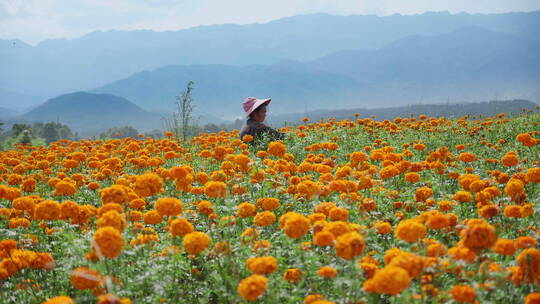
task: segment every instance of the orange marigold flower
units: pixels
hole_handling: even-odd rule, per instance
[[[259,198],[257,201],[257,206],[261,207],[263,210],[272,211],[278,208],[279,206],[279,200],[276,198]]]
[[[463,241],[463,245],[468,248],[473,250],[477,250],[486,249],[492,247],[495,243],[497,239],[497,235],[493,226],[488,224],[483,220],[479,220],[478,222],[470,223],[470,220],[467,228],[461,232],[461,236]]]
[[[221,198],[225,197],[226,193],[226,185],[224,182],[218,181],[211,181],[204,184],[204,192],[207,196],[212,198],[216,198],[220,197]]]
[[[493,247],[493,251],[501,255],[505,255],[510,256],[514,255],[517,250],[517,246],[514,240],[499,238],[496,242]]]
[[[247,259],[246,262],[247,268],[255,274],[259,274],[264,275],[272,273],[278,270],[278,266],[277,259],[272,256],[264,256],[262,257],[252,257]]]
[[[431,188],[427,187],[422,187],[415,190],[415,197],[416,201],[421,202],[423,202],[433,195],[433,191]]]
[[[133,189],[137,195],[141,197],[145,197],[154,195],[162,191],[163,183],[163,179],[159,175],[152,173],[146,173],[136,177]]]
[[[143,219],[146,224],[155,225],[160,223],[163,221],[163,217],[155,210],[151,210],[145,213],[144,214]]]
[[[377,234],[388,234],[392,232],[392,227],[390,223],[386,222],[383,222],[377,221],[374,226],[377,231]]]
[[[244,218],[255,216],[257,212],[256,211],[256,206],[248,202],[244,202],[237,206],[237,216]]]
[[[179,199],[171,197],[164,197],[166,198],[161,198],[157,200],[155,204],[155,208],[160,215],[165,216],[175,216],[181,214],[183,206],[181,201]]]
[[[79,290],[92,289],[98,286],[101,282],[101,278],[99,272],[95,270],[84,267],[80,267],[73,270],[70,277],[71,282],[74,287]]]
[[[275,142],[270,142],[268,146],[267,151],[270,155],[273,155],[281,158],[282,157],[284,156],[286,152],[286,148],[284,144],[285,143],[273,141]]]
[[[540,283],[540,251],[535,248],[529,248],[522,251],[517,258],[518,264],[521,270],[524,275],[526,282],[531,282]]]
[[[528,168],[525,174],[525,178],[526,182],[531,183],[540,183],[540,167],[537,167],[533,168]]]
[[[373,278],[366,280],[363,285],[364,290],[368,292],[394,295],[394,296],[398,294],[405,289],[409,287],[411,279],[406,270],[399,267],[387,266],[376,272]]]
[[[341,235],[337,237],[336,242],[334,246],[336,250],[336,255],[344,259],[349,260],[361,254],[365,247],[365,242],[363,237],[357,232],[349,232]]]
[[[522,206],[518,205],[509,205],[504,207],[504,215],[507,217],[517,218],[521,218],[522,216],[523,210]]]
[[[476,159],[475,158],[474,154],[468,152],[464,152],[459,154],[459,159],[463,162],[467,163],[472,162]]]
[[[121,252],[125,244],[124,240],[120,232],[116,228],[106,226],[98,229],[95,233],[93,237],[93,247],[95,251],[99,254],[100,253],[104,256],[111,259],[117,257]]]
[[[237,290],[240,296],[247,301],[254,301],[265,292],[268,283],[268,279],[261,275],[254,274],[240,281]]]
[[[50,200],[46,200],[36,205],[34,213],[34,218],[38,220],[52,220],[59,219],[61,211],[59,202],[54,201]]]
[[[438,230],[441,229],[448,227],[450,224],[449,218],[444,214],[440,213],[436,212],[438,213],[433,214],[428,217],[428,219],[427,223],[430,229]]]
[[[524,304],[539,304],[540,302],[540,292],[535,292],[528,294],[526,298],[525,299]]]
[[[115,210],[111,210],[107,212],[100,216],[97,222],[98,227],[112,227],[120,231],[121,232],[123,231],[126,225],[126,221],[122,215]]]
[[[74,302],[71,297],[67,296],[58,296],[56,297],[50,298],[46,301],[41,304],[74,304]]]
[[[522,181],[518,179],[514,178],[513,178],[509,180],[504,189],[505,194],[506,194],[511,197],[515,197],[520,195],[520,194],[524,193],[524,185]]]
[[[287,269],[283,275],[283,279],[291,283],[296,283],[300,282],[301,279],[304,274],[304,272],[297,268],[289,268],[291,269]]]
[[[519,164],[519,160],[515,153],[516,152],[507,152],[502,158],[502,164],[507,167],[511,167],[515,166]]]
[[[200,253],[209,247],[211,239],[208,235],[203,232],[192,232],[185,235],[183,241],[183,245],[187,253],[195,255]]]
[[[286,218],[284,226],[284,230],[288,237],[296,239],[302,238],[310,229],[310,222],[308,218],[301,214],[297,213],[293,213]]]
[[[276,217],[275,214],[270,211],[262,211],[264,212],[257,213],[254,218],[255,225],[260,226],[268,226],[272,224],[276,221]]]
[[[321,231],[316,233],[315,232],[313,244],[319,246],[331,246],[335,239],[334,234],[328,231]]]
[[[474,303],[474,301],[476,297],[476,292],[471,286],[465,285],[455,285],[450,291],[452,297],[456,302],[461,303]]]
[[[415,220],[403,220],[397,226],[394,233],[397,238],[406,242],[411,243],[417,242],[421,238],[423,238],[426,234],[426,227],[422,224]]]
[[[99,191],[99,195],[101,196],[102,201],[104,204],[113,203],[121,204],[125,203],[129,201],[129,198],[128,194],[127,187],[120,185],[113,185],[111,186],[103,189]]]
[[[194,226],[186,219],[182,218],[180,219],[176,219],[171,222],[171,231],[173,236],[178,236],[183,237],[188,234],[194,232]]]
[[[337,273],[337,271],[335,268],[328,266],[322,266],[317,272],[318,276],[324,278],[332,278],[336,277]]]
[[[418,173],[414,172],[410,172],[406,174],[405,175],[405,180],[412,183],[420,181],[420,175]]]

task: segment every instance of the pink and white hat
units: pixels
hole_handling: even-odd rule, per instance
[[[243,108],[246,113],[246,116],[248,116],[260,106],[269,104],[271,100],[270,98],[264,99],[258,99],[254,97],[248,97],[244,100],[243,104]]]

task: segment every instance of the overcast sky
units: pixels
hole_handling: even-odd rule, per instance
[[[232,23],[241,24],[262,23],[288,16],[311,13],[327,13],[339,15],[364,14],[389,15],[394,13],[413,14],[429,11],[448,11],[452,13],[466,12],[473,13],[495,13],[540,10],[540,0],[0,0],[0,39],[19,39],[32,44],[50,38],[70,38],[77,37],[96,30],[111,30],[152,29],[157,31],[181,29],[201,25]]]

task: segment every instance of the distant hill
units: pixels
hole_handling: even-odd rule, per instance
[[[0,107],[4,107],[12,109],[16,111],[24,112],[29,110],[33,107],[44,101],[45,99],[39,96],[32,95],[13,92],[5,90],[0,89]]]
[[[343,109],[324,109],[302,113],[295,113],[272,116],[268,123],[278,126],[285,124],[298,124],[304,117],[308,117],[311,122],[332,117],[339,120],[347,118],[351,119],[355,119],[355,113],[360,114],[359,118],[368,118],[375,114],[377,120],[393,119],[397,117],[405,117],[418,116],[422,114],[432,117],[438,117],[442,116],[450,118],[462,117],[466,115],[470,117],[475,116],[491,117],[501,113],[512,114],[516,114],[526,110],[531,110],[540,112],[537,108],[540,104],[525,100],[501,100],[497,101],[470,103],[423,104],[418,104],[396,107],[365,109],[367,108]]]
[[[282,114],[322,108],[363,108],[388,107],[425,102],[439,103],[458,102],[472,102],[489,99],[528,98],[537,101],[540,78],[540,42],[508,34],[495,32],[477,27],[466,27],[447,34],[432,36],[412,36],[398,40],[378,50],[362,51],[343,51],[308,62],[286,61],[271,65],[251,65],[243,66],[209,65],[169,66],[150,71],[140,72],[92,91],[99,93],[110,93],[127,98],[143,108],[150,110],[162,110],[170,105],[185,83],[192,79],[195,83],[194,97],[200,108],[207,113],[229,118],[241,115],[240,103],[246,96],[273,97],[270,114]]]
[[[379,17],[372,15],[333,16],[324,14],[304,15],[284,18],[263,24],[235,25],[228,24],[197,27],[183,30],[159,32],[147,31],[122,31],[94,32],[79,38],[69,40],[63,39],[47,40],[34,47],[17,40],[0,41],[0,87],[27,94],[49,97],[74,91],[99,87],[141,71],[154,69],[167,65],[219,64],[229,65],[274,64],[284,60],[312,60],[341,50],[375,50],[396,40],[413,35],[440,35],[467,26],[476,26],[503,33],[507,33],[526,40],[540,40],[540,10],[535,12],[494,14],[451,14],[444,12],[413,15],[397,15]]]
[[[26,121],[42,122],[57,121],[67,125],[73,130],[84,136],[96,134],[114,126],[130,125],[141,130],[145,130],[155,128],[159,126],[160,115],[146,111],[124,98],[108,94],[96,94],[84,92],[74,92],[76,93],[65,94],[49,100],[27,113],[17,118]]]
[[[3,107],[0,106],[0,119],[4,118],[9,118],[15,116],[19,114],[19,112],[15,111],[15,110]]]

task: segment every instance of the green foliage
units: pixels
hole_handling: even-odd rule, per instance
[[[99,135],[99,138],[103,139],[110,138],[126,138],[130,137],[132,138],[136,138],[139,133],[138,130],[131,126],[122,126],[120,127],[115,127],[107,129],[107,130]]]
[[[182,138],[184,141],[191,136],[195,135],[197,128],[197,123],[193,117],[193,113],[194,107],[192,94],[194,81],[189,81],[187,84],[186,90],[182,92],[180,96],[176,96],[176,100],[175,103],[177,107],[177,112],[172,112],[172,121],[165,118],[163,118],[165,125],[165,130],[172,132],[177,139]]]

